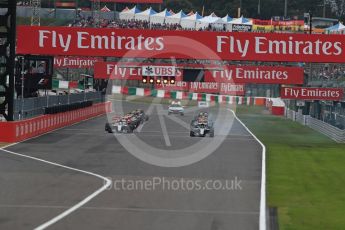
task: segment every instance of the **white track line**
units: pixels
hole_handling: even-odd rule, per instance
[[[266,147],[250,130],[237,116],[233,110],[229,109],[227,110],[231,111],[234,115],[234,116],[238,121],[255,139],[261,146],[262,148],[262,166],[261,185],[260,204],[259,229],[261,230],[265,230],[267,229],[266,224]]]
[[[45,229],[50,226],[54,224],[72,213],[73,212],[80,208],[101,193],[106,190],[111,186],[112,182],[107,178],[97,174],[90,172],[74,168],[56,163],[48,161],[38,158],[25,155],[21,154],[1,148],[0,150],[8,153],[14,155],[27,158],[33,160],[41,162],[55,166],[63,168],[82,173],[96,177],[101,179],[105,182],[103,186],[90,195],[85,198],[81,201],[60,214],[52,219],[46,222],[35,228],[35,230],[40,230]]]
[[[171,144],[169,136],[166,125],[164,121],[164,119],[163,115],[159,115],[158,116],[159,120],[161,128],[162,128],[163,135],[165,142],[166,146],[171,146]],[[159,111],[163,109],[162,108],[161,105],[159,108],[157,105],[157,109],[158,115],[159,113]]]
[[[25,141],[37,138],[44,135],[63,129],[67,127],[76,125],[78,124],[104,115],[105,114],[100,114],[100,115],[80,121],[70,125],[53,130],[35,137],[29,138],[23,141],[10,144],[0,148],[0,152],[1,151],[14,155],[38,161],[59,167],[68,169],[74,171],[80,172],[89,175],[97,177],[101,179],[105,182],[103,186],[87,197],[75,205],[71,207],[57,216],[50,220],[35,228],[35,230],[43,230],[64,218],[84,205],[90,201],[98,195],[106,190],[111,186],[112,182],[107,178],[97,174],[90,172],[78,169],[52,162],[48,161],[38,158],[25,155],[18,153],[17,153],[4,149],[13,146]]]

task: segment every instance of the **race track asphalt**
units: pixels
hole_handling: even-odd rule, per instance
[[[152,147],[167,150],[160,154],[169,159],[190,154],[184,150],[194,144],[197,151],[203,151],[197,147],[202,140],[207,145],[213,145],[212,138],[190,137],[188,126],[191,120],[199,110],[188,108],[185,116],[173,115],[167,116],[166,106],[151,106],[143,104],[122,102],[124,113],[138,107],[149,111],[150,119],[133,134],[109,134],[104,131],[104,125],[108,116],[102,116],[68,127],[47,134],[6,148],[6,150],[89,172],[95,173],[108,178],[113,182],[113,186],[97,196],[85,205],[49,227],[48,229],[92,229],[149,230],[219,230],[223,229],[250,230],[259,228],[259,215],[262,148],[259,144],[234,117],[227,107],[216,107],[208,110],[216,118],[224,116],[232,122],[216,122],[215,140],[222,140],[220,146],[210,155],[195,163],[180,167],[161,167],[144,162],[128,152],[128,148],[120,145],[118,137],[124,138],[134,145],[139,145],[138,139]],[[33,229],[48,221],[71,207],[104,185],[103,179],[82,173],[0,150],[0,229]],[[149,183],[153,181],[160,182],[154,189],[150,186],[144,188],[141,183]],[[139,183],[136,189],[126,187],[132,183]],[[229,126],[228,132],[221,129]],[[189,183],[187,188],[181,181]],[[196,190],[196,184],[202,185]]]

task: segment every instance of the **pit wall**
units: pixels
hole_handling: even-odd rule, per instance
[[[190,100],[211,102],[229,104],[245,105],[249,105],[266,106],[266,97],[249,97],[237,96],[221,95],[201,93],[194,93],[178,91],[161,90],[142,88],[131,87],[113,86],[112,91],[113,94],[121,94],[135,96],[150,96],[160,98],[180,100]]]
[[[112,111],[112,107],[111,102],[107,102],[103,103],[99,103],[89,107],[81,109],[66,112],[55,114],[47,115],[43,115],[33,118],[19,121],[7,122],[0,122],[0,142],[12,143],[21,141],[44,134],[51,131],[68,126],[72,125],[81,121],[89,119]]]

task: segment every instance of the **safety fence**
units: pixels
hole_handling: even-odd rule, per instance
[[[322,121],[309,116],[307,116],[307,125],[311,128],[327,136],[336,141],[341,143],[345,143],[345,130],[342,130],[329,124]]]
[[[31,118],[37,116],[44,114],[45,108],[52,107],[60,105],[65,105],[82,102],[87,101],[91,101],[94,103],[105,102],[105,96],[100,92],[88,92],[86,93],[81,93],[65,95],[52,95],[40,97],[19,99],[15,99],[14,104],[14,120],[18,120]]]
[[[51,131],[60,128],[71,125],[90,118],[103,114],[107,113],[112,111],[112,106],[111,102],[105,102],[103,103],[99,103],[89,107],[81,109],[66,112],[55,114],[43,115],[33,118],[19,121],[7,122],[0,122],[0,142],[6,142],[11,143],[20,141],[40,135]]]
[[[345,131],[327,123],[312,117],[309,115],[303,115],[301,109],[297,112],[293,110],[286,108],[285,116],[289,119],[293,120],[309,127],[325,135],[336,141],[341,143],[345,143]]]
[[[266,105],[266,97],[252,97],[236,96],[222,95],[202,93],[195,93],[179,91],[159,90],[155,89],[141,88],[134,87],[112,86],[112,94],[118,94],[136,96],[148,96],[160,98],[180,100],[189,100],[211,102],[228,104],[247,105],[258,105],[262,106]]]

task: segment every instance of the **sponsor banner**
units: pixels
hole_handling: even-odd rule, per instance
[[[241,95],[239,96],[245,95],[245,85],[243,84],[239,84],[223,83],[219,83],[220,85],[220,89],[219,93],[223,95]]]
[[[282,87],[281,90],[281,98],[286,99],[307,100],[324,100],[339,101],[343,100],[344,93],[342,88],[316,88],[294,87]]]
[[[271,20],[267,20],[253,19],[253,25],[259,25],[263,26],[272,25],[273,21]]]
[[[218,93],[228,95],[245,95],[245,88],[243,84],[241,84],[237,85],[229,83],[209,82],[190,82],[190,87],[189,91],[191,92],[200,93]]]
[[[251,32],[252,30],[252,25],[236,24],[232,24],[231,29],[232,32]]]
[[[94,75],[95,79],[109,79],[132,80],[142,80],[143,75],[142,72],[142,66],[146,64],[144,63],[127,63],[107,62],[96,62],[95,64],[94,71]],[[175,73],[176,81],[182,81],[183,76],[183,72],[182,69],[176,69],[175,67]],[[160,64],[156,66],[163,67],[164,65]],[[166,66],[170,68],[174,66],[169,65],[166,65]],[[152,67],[156,65],[150,65]]]
[[[271,84],[303,84],[304,78],[304,73],[303,68],[297,67],[289,67],[267,66],[239,66],[231,65],[226,67],[222,70],[205,71],[205,82],[221,82],[244,83],[248,83]]]
[[[277,21],[273,20],[267,20],[253,19],[253,24],[256,25],[267,25],[284,26],[304,26],[304,21],[302,20],[287,20],[283,21],[281,20]]]
[[[166,84],[162,83],[163,84],[155,84],[155,88],[157,89],[161,89],[171,91],[188,91],[189,89],[189,84],[188,82],[180,81],[176,81],[175,84],[169,84],[171,83]]]
[[[304,24],[304,21],[302,20],[289,20],[285,21],[272,21],[273,26],[274,25],[281,26],[302,26],[303,28]]]
[[[142,75],[145,76],[175,76],[176,74],[176,70],[175,66],[163,66],[151,65],[149,66],[145,65],[141,67],[142,69]]]
[[[271,32],[273,30],[273,26],[271,25],[253,25],[253,31],[257,31],[260,32],[258,31]]]
[[[217,82],[190,82],[190,92],[203,93],[219,93],[219,83]]]
[[[98,58],[88,58],[70,57],[69,57],[58,56],[54,57],[54,68],[93,68],[96,61],[102,61],[102,59]]]
[[[335,62],[344,63],[345,41],[342,35],[317,35],[282,33],[240,33],[218,32],[186,31],[152,30],[119,29],[111,28],[47,27],[27,26],[17,26],[17,54],[26,54],[77,56],[139,57],[162,58],[169,58],[173,56],[180,59],[212,59],[235,60],[275,61],[298,62]]]

